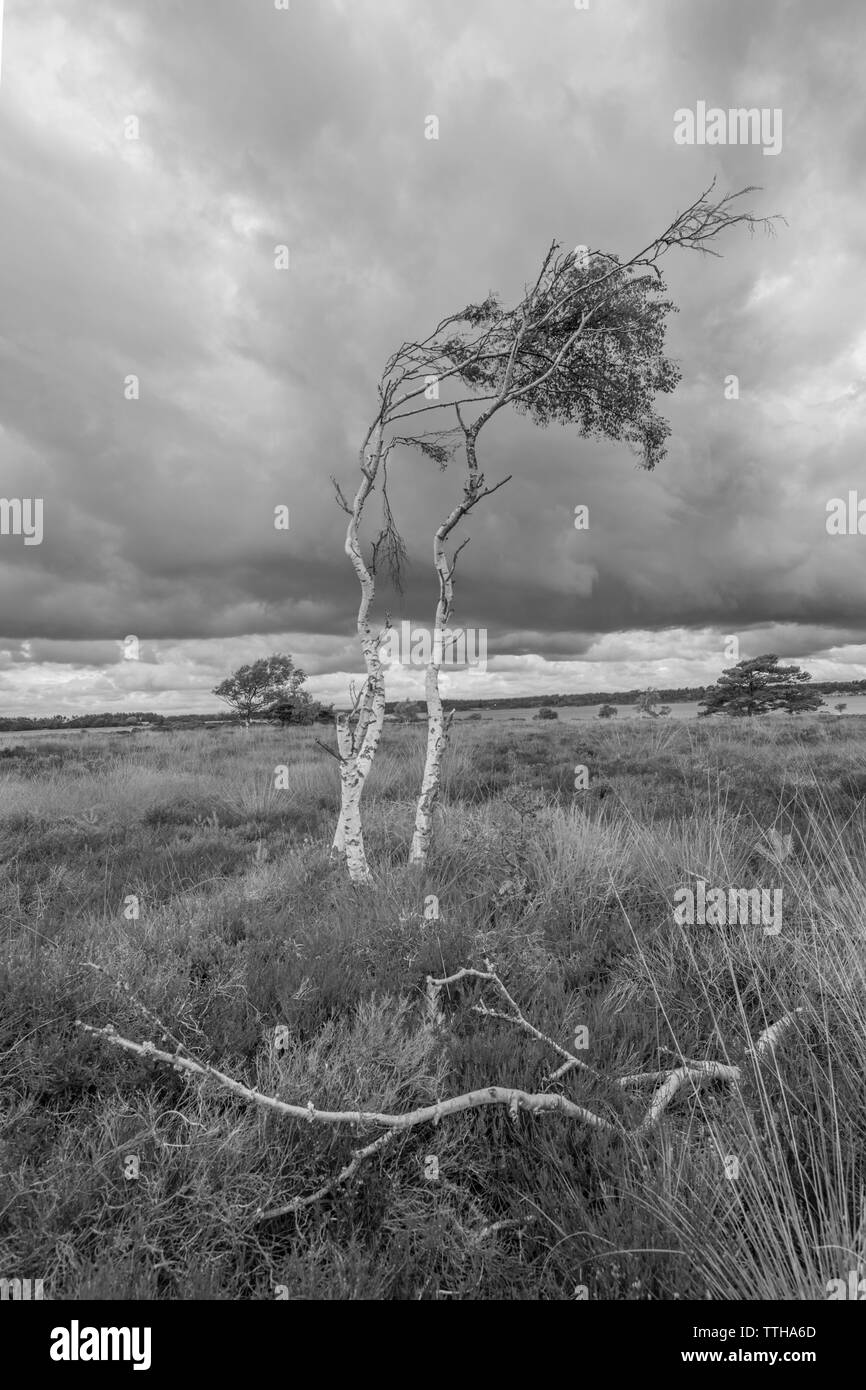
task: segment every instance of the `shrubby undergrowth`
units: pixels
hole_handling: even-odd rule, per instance
[[[293,1298],[597,1298],[822,1298],[828,1281],[863,1263],[866,1096],[866,722],[856,718],[705,723],[626,720],[517,729],[457,723],[445,771],[433,856],[422,879],[403,863],[424,756],[422,731],[388,725],[364,793],[366,843],[376,885],[358,891],[327,858],[338,804],[337,769],[307,730],[191,731],[116,740],[107,735],[4,736],[0,762],[0,884],[3,1092],[0,1274],[45,1279],[46,1297],[273,1298],[278,1285]],[[255,1215],[322,1186],[372,1134],[277,1119],[208,1084],[123,1054],[75,1026],[78,1019],[160,1045],[159,1031],[135,1001],[165,1021],[195,1056],[270,1094],[306,1105],[402,1111],[488,1084],[541,1091],[558,1058],[524,1031],[476,1012],[480,986],[467,980],[445,992],[436,1019],[426,1006],[426,981],[487,957],[535,1027],[568,1048],[583,1027],[596,1077],[574,1071],[557,1083],[573,1101],[634,1127],[648,1098],[615,1089],[604,1078],[710,1058],[743,1066],[742,1088],[708,1085],[679,1095],[657,1128],[641,1139],[591,1132],[562,1117],[481,1110],[407,1132],[333,1195],[295,1215],[262,1224]],[[720,887],[783,889],[785,913],[778,937],[744,926],[677,926],[672,909],[674,891],[700,878]],[[752,1065],[748,1049],[762,1030],[793,1008],[802,1011],[771,1068]],[[290,766],[289,790],[274,790],[276,765]],[[588,788],[574,791],[575,766],[588,769]],[[275,1026],[287,1028],[284,1051],[273,1048]],[[119,992],[90,962],[128,986]]]

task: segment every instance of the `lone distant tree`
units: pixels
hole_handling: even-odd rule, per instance
[[[605,719],[613,718],[618,716],[618,708],[609,703],[605,703],[599,709],[598,714],[600,718]]]
[[[823,702],[819,695],[804,688],[811,679],[811,675],[796,666],[779,667],[779,656],[768,654],[748,660],[744,660],[723,672],[717,684],[707,688],[698,715],[726,714],[736,717],[750,717],[767,713],[774,710],[786,710],[790,713],[818,709]]]
[[[657,718],[660,712],[655,707],[658,700],[658,692],[648,687],[639,697],[637,703],[637,708],[639,716]]]
[[[411,701],[406,701],[395,704],[393,711],[394,715],[400,722],[407,723],[415,723],[418,719],[419,711],[417,702]]]
[[[213,689],[212,693],[225,702],[249,725],[254,717],[259,716],[270,706],[275,706],[277,702],[297,699],[299,690],[307,678],[306,674],[295,666],[292,657],[284,654],[276,654],[239,668],[229,677]]]
[[[545,706],[539,709],[535,716],[535,720],[557,720],[559,716],[557,711],[551,707]]]
[[[309,696],[307,692],[299,688],[289,697],[280,697],[274,704],[270,704],[261,712],[269,718],[278,720],[281,725],[308,726],[318,722],[324,723],[333,722],[335,717],[332,706],[327,706]]]
[[[839,702],[834,705],[835,709],[839,715],[842,715],[847,708],[847,702]]]

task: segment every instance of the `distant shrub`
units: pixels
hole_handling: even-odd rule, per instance
[[[599,717],[605,719],[613,718],[618,716],[618,708],[610,704],[604,704],[599,709]]]
[[[268,709],[267,714],[270,718],[276,718],[282,724],[308,726],[317,722],[329,722],[334,720],[333,706],[324,706],[321,702],[307,698],[300,699],[296,697],[279,702]]]
[[[535,716],[535,719],[540,720],[554,720],[558,719],[558,712],[554,709],[550,707],[541,707]]]
[[[419,712],[419,707],[417,702],[411,701],[404,701],[395,705],[393,711],[395,718],[401,722],[408,723],[412,723],[416,722]]]

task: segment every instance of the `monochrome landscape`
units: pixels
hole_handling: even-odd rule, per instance
[[[861,65],[866,14],[853,0],[691,0],[187,0],[173,7],[130,0],[0,5],[0,930],[0,1299],[12,1301],[335,1301],[817,1302],[866,1298],[866,297]],[[140,1359],[132,1328],[115,1349],[94,1334],[92,1359]],[[87,1360],[76,1322],[51,1358]]]

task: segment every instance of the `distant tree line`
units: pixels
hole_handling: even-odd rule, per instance
[[[130,712],[122,711],[107,713],[93,713],[77,715],[29,716],[0,717],[0,731],[25,731],[29,729],[67,729],[111,727],[144,724],[158,725],[191,719],[191,716],[165,716],[151,712],[145,713],[140,711]]]
[[[61,730],[139,726],[170,727],[199,727],[205,722],[219,721],[229,723],[233,722],[232,716],[221,712],[214,714],[188,714],[164,715],[153,712],[121,711],[117,712],[99,712],[77,715],[29,716],[12,716],[0,717],[0,732],[8,732],[34,730]]]
[[[232,724],[245,715],[243,691],[240,700],[229,712],[165,715],[152,712],[130,711],[91,713],[74,715],[0,716],[0,732],[89,728],[144,725],[191,728],[218,721]],[[444,702],[446,708],[460,711],[533,708],[540,705],[546,708],[627,705],[645,707],[647,692],[644,688],[626,691],[517,696],[486,699],[451,699]],[[255,698],[246,717],[292,723],[330,722],[334,717],[332,708],[311,699],[297,681],[298,671],[292,670],[284,682],[264,686],[262,702],[256,707]],[[707,703],[706,696],[717,689],[714,685],[652,690],[653,700],[665,704],[683,702]],[[866,678],[842,682],[810,682],[808,691],[823,695],[866,695]],[[422,712],[417,702],[393,701],[386,704],[386,711],[411,722]],[[256,687],[258,674],[255,665],[241,669],[222,685],[229,688],[236,680],[241,687],[247,678]]]
[[[513,709],[543,707],[580,707],[600,705],[641,705],[646,693],[645,689],[634,689],[627,691],[600,691],[569,694],[516,696],[487,699],[448,699],[445,705],[458,711],[480,709]],[[691,687],[653,689],[653,695],[660,704],[687,702],[702,703],[713,686],[695,686]],[[837,682],[810,682],[810,690],[822,695],[866,695],[866,679]],[[386,704],[387,712],[394,712],[395,702]]]

